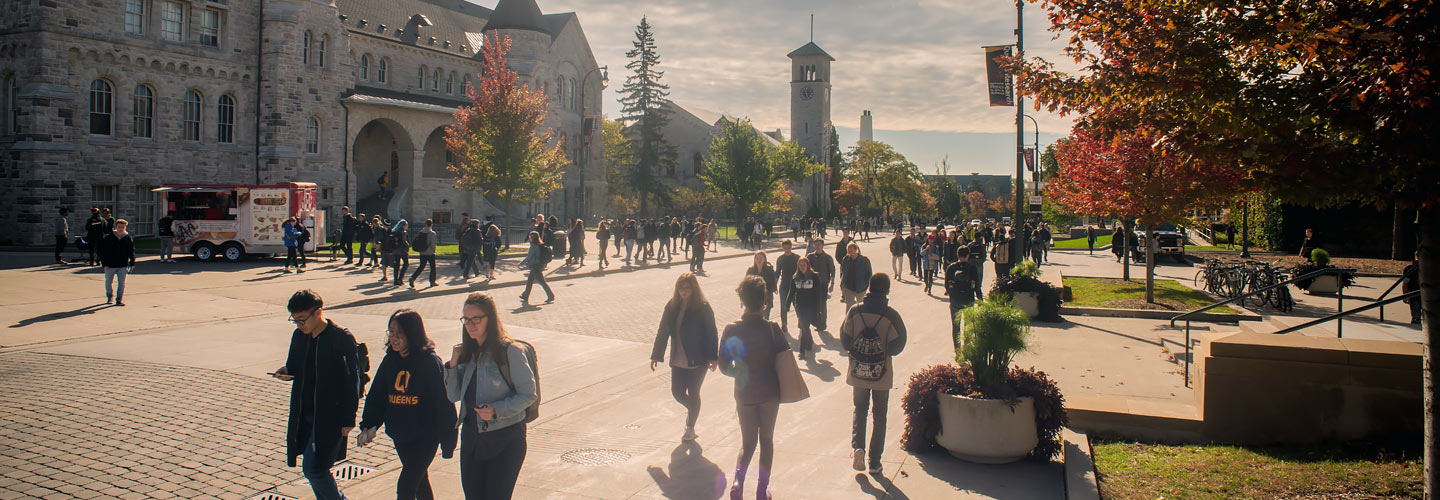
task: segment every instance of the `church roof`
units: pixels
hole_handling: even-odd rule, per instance
[[[831,61],[837,60],[812,41],[788,54],[787,57],[792,58],[806,56],[821,56]]]
[[[343,23],[347,30],[384,38],[403,43],[413,43],[418,46],[470,56],[479,51],[480,47],[475,43],[479,37],[469,37],[469,33],[479,33],[493,13],[490,9],[462,0],[335,0],[340,14],[345,16]],[[404,29],[414,14],[423,15],[432,25],[419,28],[418,38],[396,35],[396,30]],[[382,32],[378,29],[382,24],[387,28]],[[435,37],[435,43],[430,43],[430,37]],[[445,41],[450,41],[450,46],[445,48]],[[466,47],[466,51],[459,50],[462,45]]]
[[[547,21],[534,0],[500,0],[484,29],[488,31],[498,29],[511,29],[535,31],[548,34],[552,34],[552,24]]]
[[[675,111],[682,112],[711,127],[716,134],[725,121],[739,123],[744,120],[731,115],[689,105],[680,104],[673,101],[666,101]],[[759,129],[751,125],[760,134],[765,141],[773,146],[781,146],[781,141]]]

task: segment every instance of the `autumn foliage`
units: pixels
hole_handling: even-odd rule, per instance
[[[1056,153],[1060,172],[1046,188],[1053,200],[1073,213],[1086,213],[1115,218],[1138,218],[1147,225],[1177,220],[1193,209],[1222,205],[1234,195],[1240,176],[1234,169],[1213,167],[1199,162],[1186,162],[1153,146],[1153,141],[1135,134],[1121,136],[1108,140],[1084,130],[1076,130],[1070,138],[1058,142]]]

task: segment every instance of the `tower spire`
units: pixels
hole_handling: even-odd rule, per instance
[[[810,42],[814,42],[814,15],[813,12],[810,16]]]

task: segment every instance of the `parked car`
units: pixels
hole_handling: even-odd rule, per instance
[[[1157,256],[1171,256],[1178,262],[1185,262],[1185,238],[1177,227],[1171,224],[1165,223],[1154,226],[1154,237],[1158,244],[1155,251]],[[1145,252],[1143,247],[1139,247],[1139,242],[1146,239],[1146,227],[1142,224],[1137,224],[1134,231],[1134,236],[1129,240],[1131,244],[1130,252],[1134,255],[1137,261],[1143,262],[1145,258]]]

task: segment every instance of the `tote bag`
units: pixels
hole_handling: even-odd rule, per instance
[[[792,350],[787,349],[776,353],[775,366],[778,378],[780,393],[780,403],[793,403],[807,399],[810,395],[809,391]],[[777,337],[782,336],[777,325],[772,322],[771,326]]]

